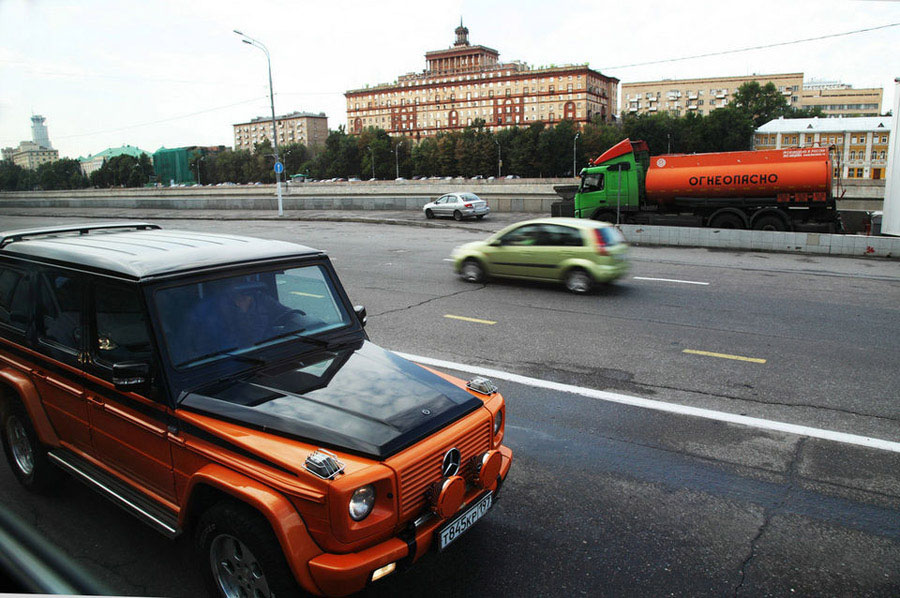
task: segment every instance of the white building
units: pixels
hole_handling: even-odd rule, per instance
[[[760,150],[799,147],[835,146],[835,177],[854,179],[870,179],[879,180],[885,177],[889,140],[893,118],[886,116],[875,117],[858,117],[779,119],[770,121],[757,129],[754,135],[754,148]]]

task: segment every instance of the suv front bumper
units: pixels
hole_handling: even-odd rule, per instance
[[[411,526],[409,533],[398,536],[356,553],[340,554],[322,554],[309,561],[309,571],[322,594],[330,596],[342,596],[361,591],[371,579],[373,572],[392,563],[396,563],[398,568],[413,563],[430,550],[437,529],[452,518],[442,519],[436,516],[424,519],[418,526]],[[500,446],[502,463],[498,480],[492,488],[495,498],[499,494],[500,488],[508,473],[511,464],[512,452],[508,447]],[[483,489],[471,489],[466,495],[464,503],[460,511],[464,510],[483,493]]]

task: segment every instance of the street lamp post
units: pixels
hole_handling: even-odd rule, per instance
[[[577,164],[576,149],[577,140],[581,134],[576,132],[573,142],[573,177],[577,177],[579,175],[576,171]]]
[[[277,133],[277,127],[274,106],[274,98],[272,80],[270,55],[265,45],[255,39],[248,36],[237,30],[232,30],[237,34],[243,38],[241,42],[246,43],[263,51],[267,59],[270,94],[270,103],[272,118],[272,133],[275,163],[279,163]],[[283,217],[283,205],[280,173],[276,170],[276,181],[278,205],[278,215]]]
[[[402,144],[402,140],[398,142],[394,149],[395,157],[396,178],[399,178],[399,149]]]
[[[372,180],[376,179],[375,178],[375,165],[374,150],[370,145],[366,148],[369,150],[371,154],[372,176]]]
[[[204,160],[205,156],[201,156],[197,159],[196,163],[197,169],[197,184],[202,186],[200,173],[201,163]]]
[[[499,141],[495,139],[493,139],[498,148],[498,173],[497,178],[500,179],[501,177],[501,167],[502,163],[501,158],[501,147]]]

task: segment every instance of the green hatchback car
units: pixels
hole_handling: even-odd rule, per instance
[[[455,272],[468,282],[483,282],[488,276],[558,282],[562,282],[570,292],[588,293],[599,283],[610,282],[625,275],[629,267],[627,256],[628,247],[621,233],[609,223],[571,218],[553,217],[520,222],[505,228],[484,241],[472,242],[455,248],[452,254]]]

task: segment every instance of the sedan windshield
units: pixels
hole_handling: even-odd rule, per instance
[[[318,345],[322,342],[309,336],[351,324],[350,316],[340,300],[325,269],[318,264],[290,269],[262,272],[220,279],[199,281],[161,289],[155,293],[154,300],[172,364],[177,368],[187,368],[227,357],[248,358],[242,355],[254,349],[289,340],[301,339]]]

